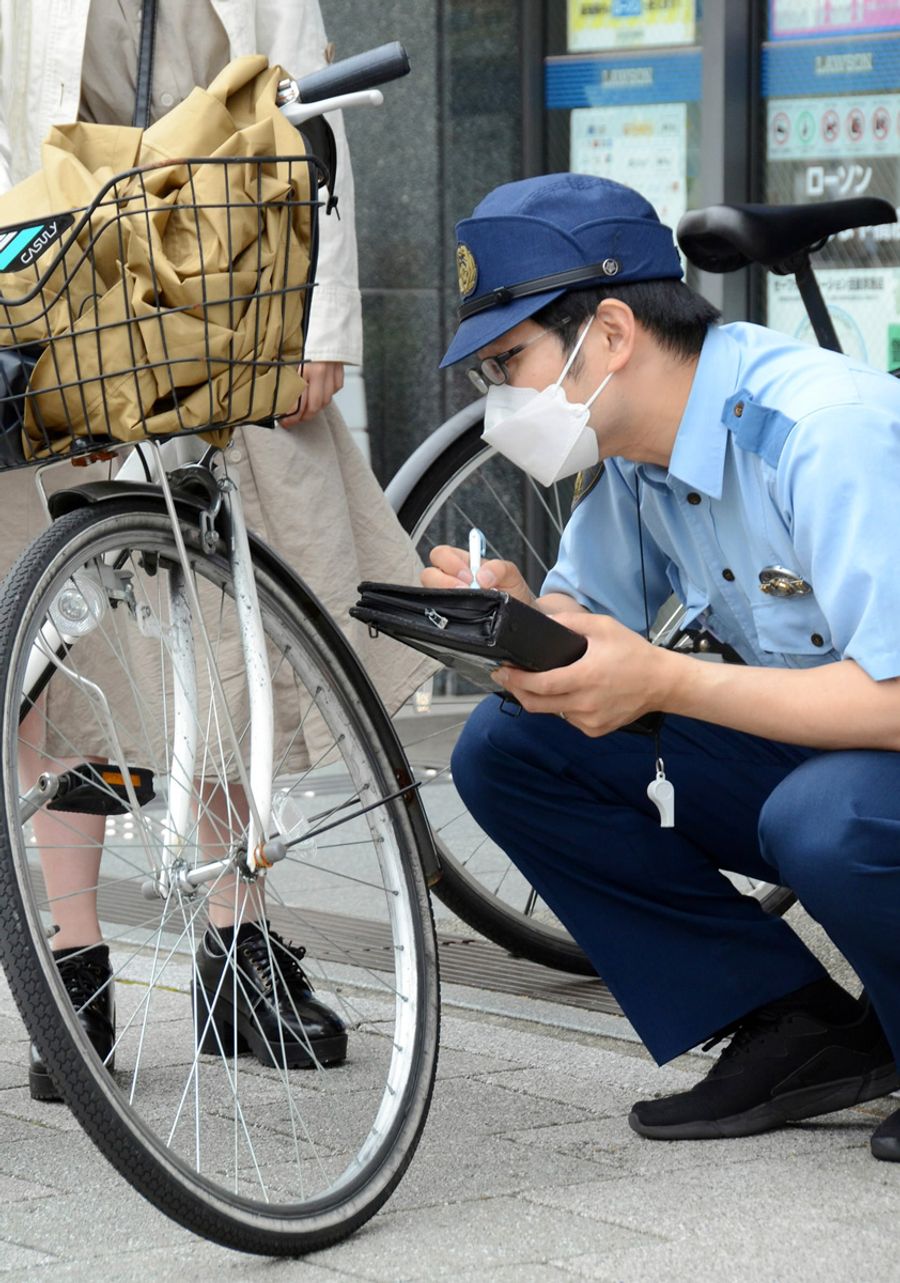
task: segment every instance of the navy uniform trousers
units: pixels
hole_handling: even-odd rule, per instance
[[[754,900],[739,893],[719,869],[788,885],[848,959],[870,995],[898,1061],[900,1057],[900,753],[862,750],[823,752],[781,744],[687,718],[666,717],[660,738],[666,773],[675,787],[675,829],[661,829],[656,809],[645,795],[655,764],[653,739],[623,731],[591,739],[557,716],[508,713],[490,696],[474,711],[454,751],[451,770],[459,793],[483,829],[500,845],[585,950],[653,1056],[663,1064],[757,1007],[824,976],[821,965],[784,921],[766,915]]]

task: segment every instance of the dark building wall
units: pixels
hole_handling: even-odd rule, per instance
[[[457,296],[453,228],[493,186],[522,176],[520,57],[522,8],[505,0],[397,0],[320,0],[327,31],[341,58],[397,38],[408,48],[413,71],[403,80],[384,87],[385,106],[348,113],[346,121],[356,182],[357,216],[365,340],[365,369],[372,461],[376,474],[385,483],[425,436],[475,395],[460,372],[441,373],[436,369],[453,329]]]

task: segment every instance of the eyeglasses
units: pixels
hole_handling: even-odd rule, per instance
[[[474,386],[482,394],[486,394],[490,386],[498,386],[508,383],[509,379],[508,363],[513,357],[551,333],[559,330],[569,323],[569,318],[564,317],[554,326],[547,328],[533,338],[506,351],[483,359],[467,369],[466,373]]]

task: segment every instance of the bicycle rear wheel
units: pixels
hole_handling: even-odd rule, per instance
[[[438,1038],[437,962],[426,882],[427,830],[390,722],[339,633],[299,580],[256,544],[254,558],[268,663],[276,694],[279,734],[274,782],[297,843],[265,877],[238,877],[248,823],[227,718],[245,759],[249,732],[244,666],[234,664],[234,585],[221,540],[209,551],[191,519],[180,523],[201,608],[187,619],[197,658],[196,712],[199,737],[186,833],[168,828],[173,792],[185,783],[173,669],[186,636],[179,564],[168,516],[151,500],[106,503],[62,517],[24,553],[7,580],[0,616],[4,807],[0,825],[0,942],[11,989],[54,1080],[90,1137],[129,1182],[165,1213],[201,1235],[246,1252],[293,1255],[329,1245],[358,1227],[382,1205],[406,1170],[424,1124],[435,1073]],[[287,992],[287,938],[303,944],[316,994],[347,1028],[347,1063],[328,1068],[288,1015],[276,1033],[217,1019],[228,1002],[261,1010],[227,943],[213,1020],[195,958],[212,905],[229,906],[238,923],[257,919],[268,959],[268,994]],[[96,894],[111,959],[118,1013],[113,1072],[104,1066],[86,1036],[60,978],[47,936],[65,906],[47,890],[60,863],[86,847],[91,824],[105,828]],[[35,751],[40,749],[58,786],[72,782],[72,763],[111,763],[98,782],[75,770],[81,814],[42,803],[27,823]],[[44,650],[47,687],[21,720],[33,689],[34,648]],[[122,795],[152,772],[152,799]],[[69,629],[64,646],[48,646],[49,620]],[[211,880],[190,882],[213,857],[224,867]],[[176,855],[164,882],[159,876],[165,850]],[[269,1061],[247,1052],[267,1039]],[[308,1069],[292,1068],[301,1041]],[[73,640],[80,619],[91,631]]]
[[[470,711],[482,696],[448,672],[437,675],[432,691],[398,724],[408,755],[423,781],[422,799],[432,823],[441,856],[442,877],[433,890],[445,905],[464,922],[514,954],[572,974],[594,974],[592,963],[501,850],[476,826],[453,787],[449,772],[450,753]],[[546,489],[523,474],[483,441],[481,420],[468,429],[426,469],[401,506],[398,516],[426,565],[431,549],[441,542],[467,547],[468,530],[474,525],[485,530],[489,554],[517,561],[535,591],[555,559],[561,533],[571,508],[574,486],[571,480]]]

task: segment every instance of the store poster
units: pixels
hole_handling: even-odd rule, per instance
[[[876,195],[894,200],[900,192],[900,93],[807,98],[770,99],[767,104],[767,160],[766,187],[769,199],[781,203],[801,203]]]
[[[853,358],[879,369],[897,369],[900,364],[900,267],[878,268],[858,269],[830,269],[816,272],[817,279],[843,351]],[[812,344],[816,341],[793,277],[768,274],[767,323],[769,327]]]
[[[674,229],[687,207],[687,171],[688,103],[671,103],[643,106],[622,106],[574,109],[571,114],[570,167],[572,171],[607,177],[636,189],[654,206],[662,222]]]
[[[627,48],[692,44],[696,37],[696,0],[568,0],[568,52],[593,52]]]
[[[870,34],[900,27],[900,0],[770,0],[770,39],[799,38],[835,34]]]
[[[774,203],[813,205],[819,202],[875,195],[896,204],[900,188],[900,93],[771,99],[767,102],[766,197]],[[833,237],[812,259],[825,300],[833,310],[836,328],[846,351],[882,369],[900,366],[900,222],[849,230]],[[767,323],[777,329],[812,339],[793,278],[769,276]]]

